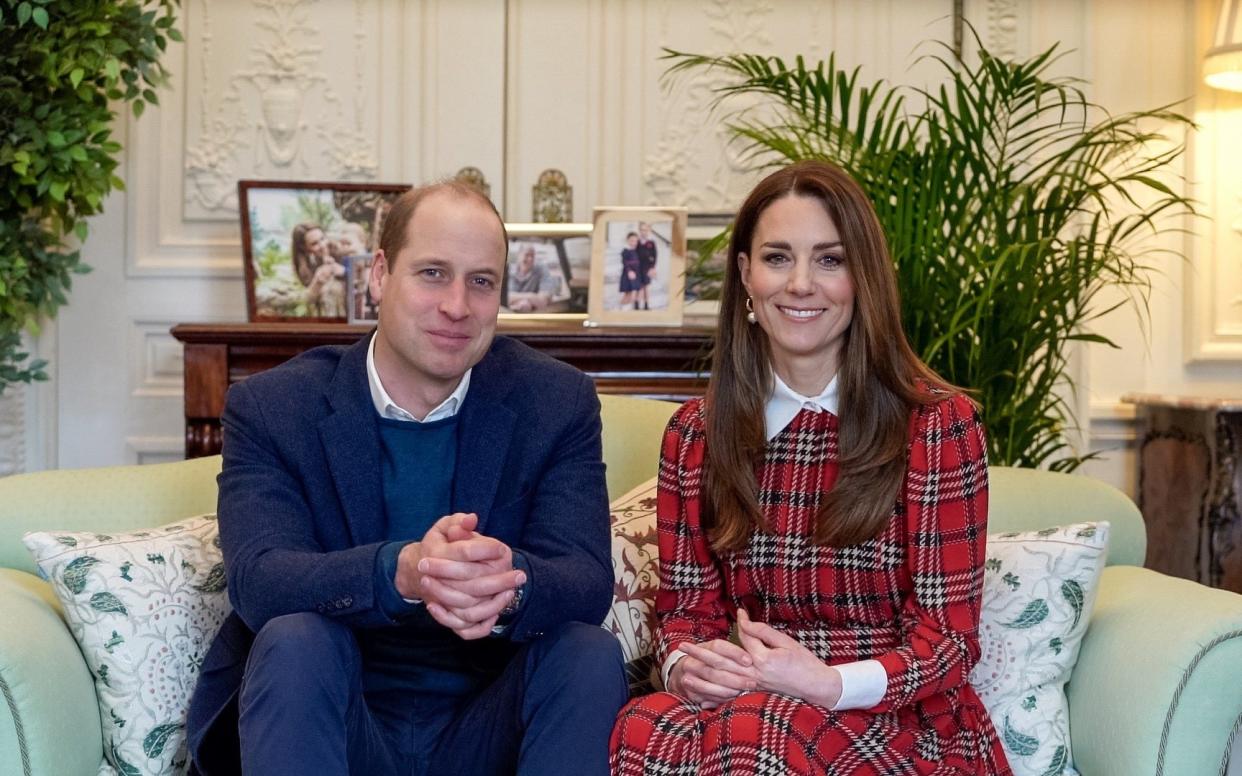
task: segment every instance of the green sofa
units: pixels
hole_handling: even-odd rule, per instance
[[[1079,521],[1107,519],[1112,525],[1110,552],[1094,611],[1068,691],[1075,758],[1084,776],[1207,776],[1224,772],[1232,738],[1242,718],[1242,597],[1140,568],[1146,547],[1143,521],[1135,506],[1117,490],[1084,477],[992,467],[991,531],[1035,529]],[[39,529],[120,531],[152,526],[214,510],[219,457],[167,464],[34,473],[0,479],[0,693],[0,776],[89,776],[97,773],[103,760],[100,723],[90,674],[62,618],[50,587],[35,576],[33,564],[20,539],[24,532]],[[655,475],[661,431],[674,404],[606,396],[602,398],[609,493],[616,497]]]

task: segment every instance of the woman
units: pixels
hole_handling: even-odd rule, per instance
[[[987,475],[983,429],[974,404],[918,360],[901,329],[895,276],[876,215],[859,186],[836,166],[804,161],[774,173],[756,186],[737,215],[725,276],[714,360],[706,399],[687,402],[670,422],[663,444],[657,508],[661,567],[657,648],[668,691],[635,700],[621,713],[611,741],[614,773],[666,772],[730,773],[859,774],[1009,774],[993,724],[966,678],[979,656],[978,633],[986,529]],[[735,624],[739,643],[728,641]]]
[[[308,313],[312,316],[325,317],[345,317],[344,265],[336,261],[330,250],[331,245],[322,228],[317,223],[303,222],[295,226],[292,232],[292,263],[299,280],[306,288],[306,300]]]

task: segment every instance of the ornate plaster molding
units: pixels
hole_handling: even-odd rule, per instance
[[[197,129],[190,126],[184,163],[187,202],[208,211],[233,212],[237,207],[235,181],[240,177],[303,177],[326,174],[340,180],[372,180],[379,166],[371,131],[364,125],[371,82],[365,71],[366,37],[365,0],[354,0],[353,52],[332,51],[332,62],[350,55],[352,67],[349,101],[342,100],[334,89],[321,33],[307,9],[315,0],[253,0],[255,20],[247,33],[252,40],[247,61],[232,69],[221,85],[214,84],[211,74],[214,64],[212,2],[204,0],[201,46],[202,76],[198,90],[201,116]],[[313,117],[308,102],[320,109]]]

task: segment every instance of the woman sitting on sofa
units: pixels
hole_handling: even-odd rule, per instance
[[[842,170],[824,163],[802,161],[768,176],[750,194],[735,220],[707,398],[687,402],[671,420],[663,440],[657,508],[661,578],[657,651],[668,691],[633,700],[619,717],[611,742],[613,773],[638,775],[698,763],[698,773],[1009,774],[995,730],[967,677],[977,657],[987,512],[987,474],[984,431],[974,403],[919,361],[903,334],[894,272],[879,222],[863,191]],[[734,625],[740,644],[728,640]]]

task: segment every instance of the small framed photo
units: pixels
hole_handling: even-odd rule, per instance
[[[384,218],[393,201],[411,186],[393,184],[301,182],[240,180],[238,185],[246,284],[248,317],[250,321],[312,321],[345,322],[353,319],[355,267],[367,262],[377,246]]]
[[[677,207],[600,207],[594,210],[592,241],[592,256],[588,319],[593,324],[652,325],[681,325],[684,296],[687,210]]]
[[[583,319],[587,315],[590,286],[592,225],[582,223],[556,224],[534,223],[505,224],[508,235],[508,253],[501,291],[501,317]]]
[[[348,280],[348,322],[352,324],[357,323],[373,323],[378,321],[379,315],[378,305],[371,297],[369,286],[369,276],[374,257],[373,252],[349,257],[346,262],[346,276]]]

